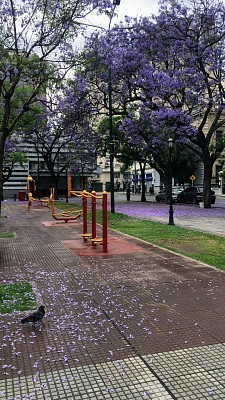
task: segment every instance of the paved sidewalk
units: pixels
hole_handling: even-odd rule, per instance
[[[28,213],[26,203],[4,202],[2,230],[15,232],[15,239],[0,239],[0,278],[2,283],[6,283],[26,280],[32,282],[39,304],[46,305],[46,315],[42,327],[21,324],[19,319],[27,313],[0,316],[0,400],[34,399],[75,400],[104,399],[128,400],[139,399],[167,400],[172,399],[225,399],[225,335],[225,274],[208,266],[188,259],[133,238],[111,231],[109,233],[109,252],[104,256],[100,245],[94,250],[90,243],[84,243],[81,238],[82,222],[59,222],[52,220],[50,212],[36,203]]]

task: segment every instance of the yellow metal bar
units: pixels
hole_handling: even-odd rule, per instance
[[[54,188],[50,188],[50,195],[51,207],[52,217],[54,214]]]

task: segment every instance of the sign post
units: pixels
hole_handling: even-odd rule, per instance
[[[192,176],[191,174],[190,179],[192,182],[192,187],[194,185],[194,181],[196,178],[193,174]]]

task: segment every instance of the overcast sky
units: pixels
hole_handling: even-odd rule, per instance
[[[120,5],[115,7],[115,13],[112,20],[111,27],[116,23],[124,20],[125,16],[135,17],[138,16],[150,16],[153,14],[157,14],[158,10],[158,0],[120,0]],[[102,15],[98,16],[94,13],[92,13],[83,21],[87,24],[98,26],[99,28],[103,28],[107,30],[109,27],[109,17]],[[79,35],[75,43],[75,47],[78,51],[82,49],[84,44],[84,39],[83,35]],[[92,31],[92,29],[88,27],[86,35]]]
[[[114,22],[118,22],[122,20],[123,20],[126,15],[134,17],[139,16],[150,16],[153,14],[157,14],[159,8],[158,4],[158,0],[120,0],[120,5],[116,7],[116,13],[118,16],[117,18],[116,15],[113,19]],[[222,0],[224,4],[225,4],[225,0]],[[102,16],[102,20],[103,22],[103,18]]]
[[[131,17],[142,16],[150,16],[153,14],[157,14],[158,10],[158,0],[120,0],[120,5],[115,7],[115,13],[112,22],[111,26],[116,23],[123,21],[126,15]],[[107,29],[109,25],[109,18],[103,15],[97,16],[92,13],[86,21],[87,23],[94,24]]]
[[[157,13],[158,7],[158,0],[121,0],[120,4],[121,5],[116,7],[116,12],[119,16],[119,20],[123,20],[126,15],[135,17],[138,16],[149,16],[153,13]]]
[[[125,16],[135,17],[138,16],[150,16],[158,11],[158,0],[121,0],[120,5],[115,8],[115,15],[113,18],[112,24],[113,26],[113,22],[117,23],[124,20]],[[101,22],[106,21],[105,17],[101,17],[103,21]]]

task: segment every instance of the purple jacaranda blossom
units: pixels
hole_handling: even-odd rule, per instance
[[[21,136],[36,120],[36,114],[40,114],[40,109],[47,107],[51,108],[52,104],[48,100],[47,92],[55,93],[60,92],[62,80],[74,64],[75,57],[72,53],[75,41],[80,31],[84,31],[85,25],[79,23],[93,12],[102,13],[110,13],[114,8],[113,1],[107,0],[77,0],[73,2],[67,2],[63,6],[59,0],[49,1],[45,4],[35,0],[31,1],[25,0],[21,1],[16,4],[2,0],[0,4],[1,40],[2,49],[1,58],[1,77],[0,94],[2,111],[1,116],[0,145],[1,149],[0,168],[2,172],[5,141],[15,132]],[[3,199],[3,177],[1,173],[0,178],[0,199]],[[43,93],[46,98],[43,102]],[[64,63],[69,60],[69,64]]]
[[[208,391],[209,396],[212,397],[215,395],[215,391],[214,388],[210,388]]]
[[[131,203],[127,203],[123,202],[116,205],[116,211],[130,216],[140,218],[147,219],[160,220],[168,217],[168,204],[160,204],[151,202],[141,203],[135,202]],[[188,217],[197,219],[202,218],[210,218],[210,216],[220,219],[225,217],[225,207],[223,203],[215,203],[211,209],[199,208],[199,206],[185,205],[175,204],[173,208],[174,208],[174,216],[179,219],[180,218],[188,218]]]
[[[161,170],[166,170],[160,159],[162,147],[166,148],[168,137],[172,136],[179,146],[187,147],[201,159],[204,165],[204,182],[205,204],[209,208],[212,167],[210,173],[207,168],[212,166],[225,147],[222,138],[215,142],[214,135],[219,130],[223,123],[222,113],[224,100],[222,94],[224,90],[224,64],[223,39],[225,25],[224,18],[224,6],[220,3],[204,8],[202,4],[198,9],[194,4],[181,5],[178,1],[172,9],[170,1],[162,1],[160,7],[159,14],[152,18],[126,19],[124,23],[119,24],[111,30],[110,35],[106,32],[97,32],[92,35],[86,45],[85,50],[89,61],[85,73],[98,99],[102,98],[101,108],[107,108],[108,84],[107,72],[109,65],[112,73],[112,89],[113,113],[127,116],[120,128],[124,133],[129,143],[133,143],[137,149],[143,149],[143,141],[148,148],[150,160],[152,144],[154,148],[154,154],[155,162]],[[211,145],[215,146],[215,151],[211,151]],[[157,158],[156,147],[160,148]],[[142,124],[144,115],[146,123]],[[92,73],[94,67],[95,79]],[[205,33],[201,33],[202,28]]]

